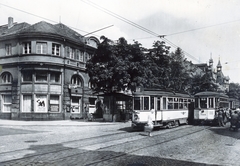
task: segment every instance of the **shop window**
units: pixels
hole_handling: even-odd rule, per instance
[[[59,44],[52,43],[52,54],[55,55],[60,56],[60,51],[61,45]]]
[[[32,108],[32,95],[23,95],[23,107],[22,112],[31,112]]]
[[[47,43],[43,42],[37,42],[36,45],[36,53],[39,54],[47,54]]]
[[[31,52],[31,42],[27,42],[23,43],[23,54],[30,54]]]
[[[72,96],[71,101],[71,112],[74,113],[80,113],[80,99],[82,98],[78,97]]]
[[[3,84],[7,84],[12,83],[12,75],[9,73],[3,73],[2,76],[2,82]]]
[[[3,112],[11,112],[12,98],[12,96],[10,95],[2,95],[3,103]]]
[[[71,84],[73,85],[77,85],[79,87],[83,86],[82,85],[82,81],[80,77],[76,75],[74,75],[71,80]]]
[[[47,112],[48,111],[47,108],[47,96],[45,95],[36,95],[35,102],[35,112]]]
[[[39,82],[47,82],[47,72],[45,71],[39,71],[37,72],[36,73],[36,81]]]
[[[7,56],[12,55],[12,48],[11,44],[6,44],[5,46],[6,54]]]
[[[60,74],[61,73],[55,72],[51,72],[50,75],[50,82],[53,83],[60,83],[60,77],[61,79]]]
[[[59,106],[59,95],[50,95],[50,111],[53,112],[59,112],[60,111]]]

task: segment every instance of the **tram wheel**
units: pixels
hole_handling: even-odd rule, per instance
[[[175,120],[175,124],[176,128],[178,126],[180,126],[180,122],[177,120],[176,122]]]

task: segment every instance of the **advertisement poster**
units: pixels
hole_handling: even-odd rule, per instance
[[[47,112],[46,97],[47,96],[38,96],[36,99],[36,104],[35,102],[36,106],[36,112]]]

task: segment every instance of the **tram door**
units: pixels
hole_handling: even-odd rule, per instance
[[[150,100],[150,104],[151,108],[149,109],[153,109],[152,108],[155,110],[155,115],[153,121],[155,121],[155,124],[158,118],[157,111],[158,109],[157,102],[159,102],[155,100],[157,99],[153,96],[151,96]]]
[[[76,114],[80,114],[81,112],[81,97],[79,96],[72,96],[71,99],[71,106],[72,110],[71,108],[71,113]]]

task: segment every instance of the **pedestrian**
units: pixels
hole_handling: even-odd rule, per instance
[[[149,134],[147,135],[151,137],[152,135],[151,131],[152,132],[154,126],[153,125],[153,119],[154,113],[155,111],[153,107],[150,111],[150,113],[148,115],[148,120],[146,126],[144,128],[145,132],[146,132]]]
[[[231,129],[233,125],[237,125],[235,126],[239,127],[239,118],[238,111],[235,110],[233,114],[232,112],[231,118],[231,122],[230,127]]]
[[[221,107],[218,112],[218,122],[219,126],[220,126],[224,127],[223,116],[223,111]]]

